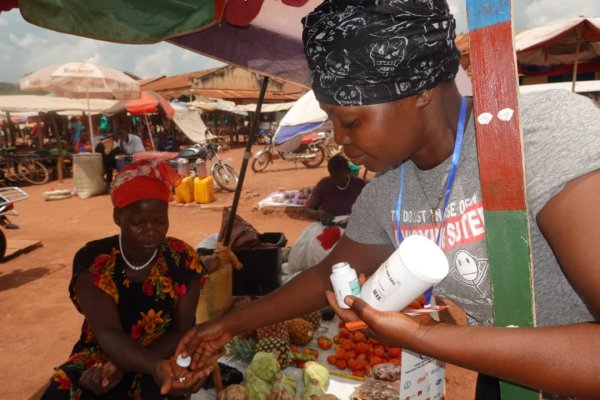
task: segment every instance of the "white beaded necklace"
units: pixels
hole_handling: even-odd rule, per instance
[[[119,235],[118,239],[120,252],[123,259],[129,268],[130,268],[135,271],[139,271],[144,269],[145,268],[150,264],[157,254],[158,250],[156,248],[153,254],[147,262],[140,266],[136,266],[129,262],[126,257],[123,250],[121,235]]]
[[[347,183],[346,182],[345,186],[341,187],[336,185],[337,188],[342,191],[347,189],[348,188],[350,184],[351,178],[352,177],[348,176]]]

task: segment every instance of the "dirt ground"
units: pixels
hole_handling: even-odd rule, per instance
[[[0,264],[0,355],[0,399],[38,399],[54,367],[65,360],[79,335],[82,318],[73,307],[67,292],[73,254],[87,241],[118,233],[116,225],[112,222],[112,207],[108,194],[85,199],[73,198],[55,201],[45,201],[41,195],[46,190],[72,188],[72,180],[67,179],[61,184],[54,180],[46,185],[24,187],[30,198],[16,204],[20,216],[11,218],[21,229],[5,231],[10,244],[20,240],[40,240],[42,245],[32,250],[18,254]],[[283,232],[288,240],[288,246],[292,245],[308,222],[297,215],[278,211],[267,213],[256,209],[258,201],[279,188],[292,189],[314,185],[318,179],[327,175],[326,166],[311,170],[297,164],[279,160],[258,175],[248,168],[238,212],[260,232]],[[206,206],[173,204],[170,208],[170,235],[181,238],[194,246],[208,235],[219,230],[222,217],[222,207],[230,205],[234,194],[216,189],[216,202]],[[447,400],[468,400],[474,397],[474,373],[448,365],[447,374]],[[220,154],[238,169],[241,164],[243,149],[237,148]],[[455,310],[457,320],[461,317]]]

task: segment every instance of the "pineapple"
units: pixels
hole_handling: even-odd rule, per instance
[[[318,310],[303,316],[300,318],[304,319],[309,322],[313,330],[313,333],[317,331],[321,325],[322,321],[322,315],[320,310]]]
[[[226,354],[227,358],[231,361],[239,361],[248,365],[252,360],[256,352],[256,341],[252,339],[239,339],[238,337],[234,337],[232,341],[226,346]]]
[[[290,343],[302,346],[307,344],[313,339],[314,333],[312,326],[309,322],[301,318],[296,318],[286,322],[288,333],[289,331]]]
[[[276,338],[289,343],[290,337],[285,323],[277,323],[259,328],[258,328],[256,332],[258,340],[268,338]]]
[[[291,362],[291,355],[289,347],[289,340],[283,340],[279,338],[273,337],[265,337],[260,339],[256,343],[256,352],[269,352],[273,354],[277,359],[282,369],[288,366]]]

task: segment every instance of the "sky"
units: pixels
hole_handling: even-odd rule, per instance
[[[0,13],[0,82],[16,83],[24,76],[43,67],[73,61],[90,61],[124,71],[130,72],[144,78],[166,75],[175,75],[223,65],[217,61],[189,51],[168,43],[162,43],[150,45],[129,45],[109,43],[60,33],[37,27],[24,21],[17,9],[7,12]],[[553,23],[583,15],[589,17],[600,17],[600,0],[513,0],[513,17],[515,30],[519,31]],[[467,32],[466,9],[465,0],[447,0],[457,21],[457,33]]]

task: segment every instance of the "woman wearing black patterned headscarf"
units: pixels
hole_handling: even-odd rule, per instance
[[[302,273],[280,289],[216,321],[196,328],[185,336],[177,350],[195,351],[194,368],[237,333],[307,313],[326,305],[325,297],[343,320],[362,319],[368,326],[367,333],[389,344],[545,392],[544,399],[600,398],[598,375],[600,368],[600,273],[598,244],[600,237],[600,143],[597,139],[600,111],[590,100],[568,92],[556,91],[521,96],[520,104],[527,178],[527,206],[531,223],[532,284],[535,295],[535,328],[495,328],[490,272],[474,124],[470,99],[462,97],[454,81],[460,59],[454,43],[455,24],[445,0],[327,0],[304,18],[303,38],[315,96],[333,123],[336,142],[343,146],[345,155],[354,163],[380,173],[366,185],[354,205],[347,229],[330,254],[323,261]],[[339,309],[332,292],[329,278],[333,264],[345,261],[360,273],[370,276],[409,235],[424,235],[442,247],[450,266],[448,276],[434,288],[433,297],[427,291],[425,300],[449,298],[466,312],[468,326],[456,326],[421,317],[412,318],[400,313],[378,311],[356,296],[345,297],[350,310]],[[483,380],[478,386],[478,398],[488,400],[499,398],[497,379],[492,379],[492,388],[485,392]],[[444,378],[430,380],[429,389],[434,390]],[[585,210],[585,217],[578,216],[577,210]],[[494,235],[509,235],[495,230]]]
[[[305,51],[311,72],[312,87],[318,100],[322,103],[346,106],[385,103],[414,95],[454,78],[458,70],[460,55],[454,44],[455,23],[444,1],[399,1],[354,1],[344,2],[326,1],[304,19],[304,33]]]

